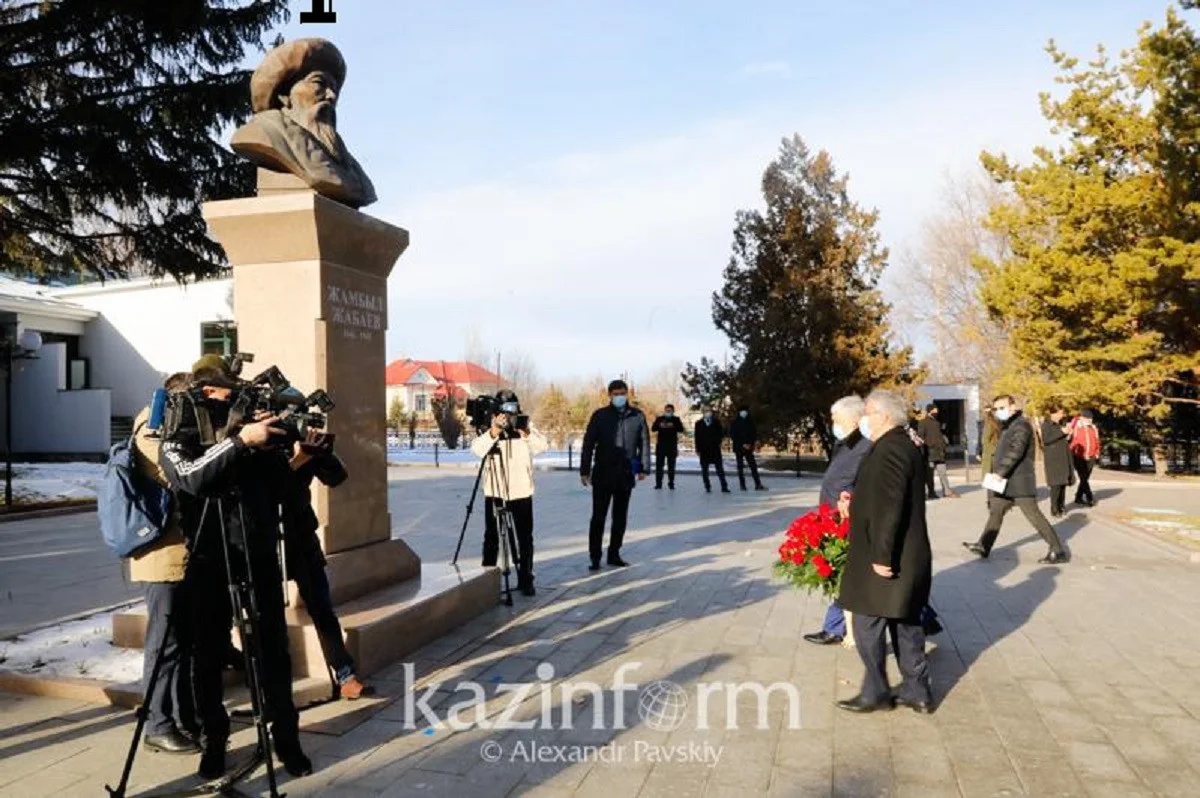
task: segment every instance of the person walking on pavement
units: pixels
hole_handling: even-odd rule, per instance
[[[836,442],[828,465],[822,479],[819,496],[819,505],[836,508],[842,498],[851,496],[860,464],[871,446],[871,441],[860,433],[859,426],[865,407],[863,400],[859,396],[851,395],[840,399],[831,407],[832,431]],[[838,601],[834,599],[828,608],[820,631],[803,635],[806,641],[819,645],[830,645],[842,643],[847,630],[845,615]]]
[[[946,465],[947,455],[947,442],[942,430],[937,406],[933,403],[928,403],[925,416],[918,424],[917,432],[925,444],[928,461],[926,483],[928,491],[928,498],[936,499],[935,474],[941,484],[943,497],[958,498],[958,494],[953,491],[949,484]]]
[[[748,405],[742,405],[739,409],[737,416],[731,424],[730,435],[735,456],[738,476],[741,490],[746,491],[745,468],[748,464],[754,484],[757,491],[767,491],[760,478],[755,453],[755,449],[757,445],[757,429]]]
[[[989,556],[997,538],[1004,518],[1015,504],[1050,547],[1047,554],[1038,563],[1053,565],[1064,563],[1069,559],[1056,532],[1038,507],[1034,455],[1035,442],[1032,425],[1017,407],[1012,395],[999,395],[993,402],[993,411],[1002,428],[991,469],[992,477],[1005,481],[1002,491],[990,493],[989,516],[978,542],[963,542],[964,547],[984,560]]]
[[[600,570],[604,528],[611,504],[612,520],[607,562],[610,566],[623,567],[629,565],[620,556],[626,525],[631,494],[637,482],[646,479],[646,465],[650,450],[649,427],[642,412],[628,405],[628,386],[623,380],[614,380],[607,386],[611,404],[595,411],[591,417],[584,438],[581,455],[580,475],[582,484],[593,489],[593,507],[589,531],[590,571]]]
[[[1086,409],[1071,423],[1069,448],[1074,468],[1079,477],[1079,482],[1074,499],[1075,504],[1090,507],[1094,507],[1095,501],[1090,485],[1090,476],[1100,455],[1101,445],[1098,431],[1094,424],[1092,411]]]
[[[674,491],[679,437],[684,431],[683,421],[675,415],[674,405],[669,404],[664,407],[664,413],[654,420],[651,431],[656,435],[655,448],[655,490],[662,490],[665,464],[667,472],[669,489]]]
[[[714,466],[721,485],[721,493],[730,493],[723,465],[721,446],[724,436],[724,431],[711,406],[705,405],[703,409],[703,416],[695,425],[694,439],[696,451],[700,460],[703,482],[706,492],[712,492],[708,469]]]
[[[1065,414],[1061,408],[1052,406],[1047,419],[1042,422],[1041,433],[1046,481],[1050,489],[1050,499],[1051,517],[1058,518],[1065,515],[1065,496],[1067,487],[1073,480],[1071,460],[1068,444],[1068,436],[1069,428],[1063,424]]]

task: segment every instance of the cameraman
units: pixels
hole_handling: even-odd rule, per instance
[[[225,557],[236,579],[248,579],[247,562],[253,575],[254,596],[244,596],[248,608],[252,599],[259,615],[251,620],[262,652],[261,683],[276,754],[291,776],[311,774],[312,765],[299,746],[298,717],[291,695],[291,667],[277,548],[283,486],[289,478],[286,459],[277,452],[282,433],[272,416],[247,423],[230,412],[233,393],[243,385],[225,367],[202,366],[192,373],[192,387],[181,400],[181,416],[167,433],[159,457],[166,477],[179,502],[184,532],[194,530],[189,575],[193,589],[194,691],[204,737],[199,776],[210,781],[225,775],[229,719],[223,704],[222,666],[233,616]],[[222,551],[222,525],[228,537],[229,551]]]
[[[516,535],[516,550],[513,554],[518,576],[518,588],[524,596],[536,596],[532,569],[533,551],[533,533],[534,457],[548,450],[548,443],[542,435],[527,428],[517,429],[517,422],[520,411],[518,399],[512,391],[502,390],[496,396],[501,410],[493,416],[490,428],[472,443],[471,449],[478,457],[490,459],[484,467],[485,525],[482,566],[496,566],[500,541],[496,515],[498,510],[505,507],[511,511]]]
[[[340,486],[348,477],[344,464],[333,452],[332,437],[310,429],[306,441],[296,442],[288,464],[293,477],[286,482],[282,503],[283,536],[287,577],[295,582],[302,601],[317,633],[326,663],[334,671],[340,697],[354,700],[372,691],[356,677],[355,664],[346,647],[341,626],[333,606],[329,583],[325,568],[326,561],[317,533],[319,522],[312,507],[311,484],[314,478],[332,489]]]

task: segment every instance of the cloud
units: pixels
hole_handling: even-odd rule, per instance
[[[747,77],[775,77],[783,79],[790,79],[794,76],[791,67],[786,61],[767,61],[747,64],[740,69],[740,75]]]
[[[380,216],[411,230],[411,247],[396,266],[389,284],[389,356],[452,358],[461,355],[466,330],[473,326],[490,349],[529,352],[545,376],[652,371],[663,362],[724,355],[728,342],[711,327],[711,298],[728,258],[735,210],[760,205],[759,178],[784,136],[798,131],[814,149],[829,149],[839,170],[850,173],[850,194],[863,205],[880,209],[883,240],[896,251],[916,234],[924,214],[934,207],[943,170],[969,167],[984,146],[1022,153],[1041,136],[1035,96],[1021,87],[986,86],[973,82],[918,89],[882,100],[863,97],[800,112],[768,112],[700,124],[630,146],[554,155],[537,162],[505,166],[504,176],[417,196],[404,207],[380,208]]]

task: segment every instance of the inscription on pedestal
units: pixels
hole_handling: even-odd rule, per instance
[[[326,317],[342,337],[350,340],[373,341],[377,333],[381,333],[385,329],[386,309],[386,299],[384,295],[372,292],[350,289],[331,284],[326,288]]]

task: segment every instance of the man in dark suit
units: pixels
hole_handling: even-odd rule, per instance
[[[700,460],[703,481],[706,492],[711,493],[712,489],[709,474],[709,467],[714,466],[721,485],[721,493],[730,493],[723,466],[721,447],[724,436],[724,431],[711,406],[703,406],[703,418],[696,423],[694,440],[697,454]]]
[[[674,405],[669,404],[665,406],[663,415],[657,417],[653,423],[651,431],[656,435],[655,449],[656,461],[655,475],[656,479],[655,490],[661,490],[663,485],[664,465],[666,465],[669,489],[674,490],[679,437],[684,431],[683,421],[676,416]]]
[[[590,571],[600,570],[604,528],[611,504],[612,521],[607,560],[609,566],[623,567],[629,564],[620,557],[631,495],[636,483],[646,478],[646,466],[650,450],[649,427],[642,412],[628,404],[628,387],[623,380],[613,380],[608,387],[610,404],[593,412],[585,434],[581,454],[580,476],[582,484],[593,488],[593,508],[589,531]]]
[[[859,467],[871,445],[871,441],[864,437],[859,430],[859,424],[864,412],[864,402],[860,397],[852,395],[838,399],[831,407],[832,432],[836,442],[820,486],[819,505],[837,507],[841,499],[852,494]],[[846,622],[843,610],[836,599],[828,607],[821,631],[803,635],[806,641],[819,645],[834,645],[842,642],[846,634]]]
[[[1050,489],[1050,500],[1051,516],[1056,519],[1065,515],[1065,496],[1067,487],[1073,480],[1073,475],[1068,436],[1069,429],[1066,425],[1064,412],[1060,407],[1052,406],[1049,410],[1049,416],[1042,422],[1041,433],[1046,481]]]
[[[1038,508],[1034,450],[1036,444],[1031,423],[1021,414],[1012,395],[1000,395],[993,402],[993,413],[1003,427],[993,459],[991,474],[1007,480],[1002,493],[990,492],[989,517],[978,543],[964,542],[962,546],[982,558],[987,558],[996,541],[1004,518],[1014,505],[1021,509],[1026,518],[1049,546],[1048,554],[1039,560],[1040,564],[1057,565],[1067,561],[1068,557],[1056,532]]]
[[[922,453],[912,443],[905,428],[909,412],[905,401],[892,392],[875,391],[867,398],[861,431],[874,442],[860,466],[852,499],[841,501],[850,518],[849,547],[838,602],[851,613],[856,646],[865,667],[864,683],[858,696],[838,702],[838,707],[855,713],[888,710],[899,704],[921,713],[932,713],[933,705],[920,612],[927,602],[931,585],[932,560],[925,515],[925,478]],[[890,629],[903,681],[893,694],[889,687],[886,671],[886,638]]]
[[[937,404],[928,403],[925,416],[917,425],[917,434],[925,442],[927,457],[927,470],[926,481],[929,499],[936,499],[935,476],[940,480],[944,497],[958,498],[958,494],[953,491],[949,484],[946,466],[947,456],[947,442],[942,430]]]
[[[745,477],[745,466],[749,467],[756,490],[761,491],[767,490],[760,479],[755,454],[755,450],[757,443],[757,429],[748,405],[741,405],[737,416],[731,424],[730,435],[736,460],[737,471],[741,490],[747,490],[747,485]]]

